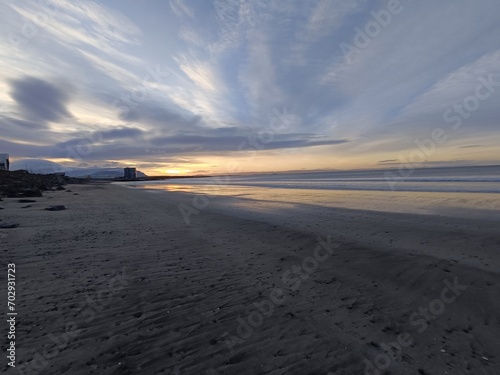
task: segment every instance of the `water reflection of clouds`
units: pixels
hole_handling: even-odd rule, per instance
[[[221,196],[234,198],[227,202],[231,207],[255,211],[268,211],[289,208],[296,208],[298,204],[303,204],[333,208],[342,208],[362,210],[422,214],[440,214],[463,217],[467,217],[467,212],[474,211],[474,215],[489,217],[496,212],[500,212],[500,195],[495,195],[484,193],[459,193],[394,191],[332,190],[273,188],[266,187],[225,185],[177,184],[163,183],[165,184],[144,184],[136,186],[150,190],[206,195],[214,197]]]
[[[188,185],[184,185],[166,184],[162,185],[156,184],[145,184],[143,185],[134,185],[137,187],[149,190],[162,191],[183,192],[185,192],[196,193],[195,188],[195,187]]]

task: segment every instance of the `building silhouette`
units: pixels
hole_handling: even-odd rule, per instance
[[[124,178],[127,179],[136,179],[137,177],[136,168],[124,168]]]
[[[9,158],[9,154],[0,154],[0,170],[9,170],[10,163]]]

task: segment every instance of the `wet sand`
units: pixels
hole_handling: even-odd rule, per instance
[[[497,220],[378,212],[300,205],[282,205],[278,211],[258,202],[227,197],[193,201],[192,194],[153,192],[106,184],[67,187],[73,192],[50,192],[26,208],[15,199],[2,199],[0,213],[1,223],[16,222],[19,228],[0,229],[2,264],[1,284],[6,285],[6,263],[16,263],[17,347],[15,370],[2,363],[8,374],[420,374],[500,374],[500,274],[500,237]],[[43,208],[62,203],[68,210],[51,212]],[[7,301],[6,290],[2,288],[2,301]]]

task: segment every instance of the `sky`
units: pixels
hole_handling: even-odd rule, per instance
[[[9,153],[13,161],[29,158],[45,159],[70,167],[115,167],[134,166],[148,174],[201,174],[328,169],[399,168],[405,165],[423,166],[500,164],[500,21],[499,0],[391,0],[379,1],[357,0],[137,0],[79,1],[45,0],[40,1],[2,0],[0,18],[0,153]]]

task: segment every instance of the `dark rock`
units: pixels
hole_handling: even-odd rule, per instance
[[[59,211],[64,210],[67,208],[63,205],[53,205],[55,206],[51,206],[45,209],[45,210],[52,211]]]
[[[27,205],[25,206],[20,207],[22,208],[29,208],[34,206],[31,205]]]
[[[68,190],[70,189],[66,190],[66,192],[72,192],[72,190]]]
[[[61,190],[65,190],[65,188],[64,187],[59,185],[59,186],[56,187],[56,190],[60,191]]]
[[[29,189],[22,192],[22,196],[27,197],[42,197],[42,192],[39,190],[31,190]]]
[[[25,189],[24,190],[11,187],[8,187],[4,189],[3,193],[6,197],[10,198],[27,197],[41,197],[42,195],[41,191],[39,190]]]
[[[78,193],[74,193],[73,195],[80,195]]]
[[[24,199],[20,199],[19,198],[18,203],[34,203],[38,201],[34,200]]]
[[[5,224],[0,224],[0,228],[3,229],[8,229],[15,228],[19,227],[19,224],[17,223],[3,223]]]

